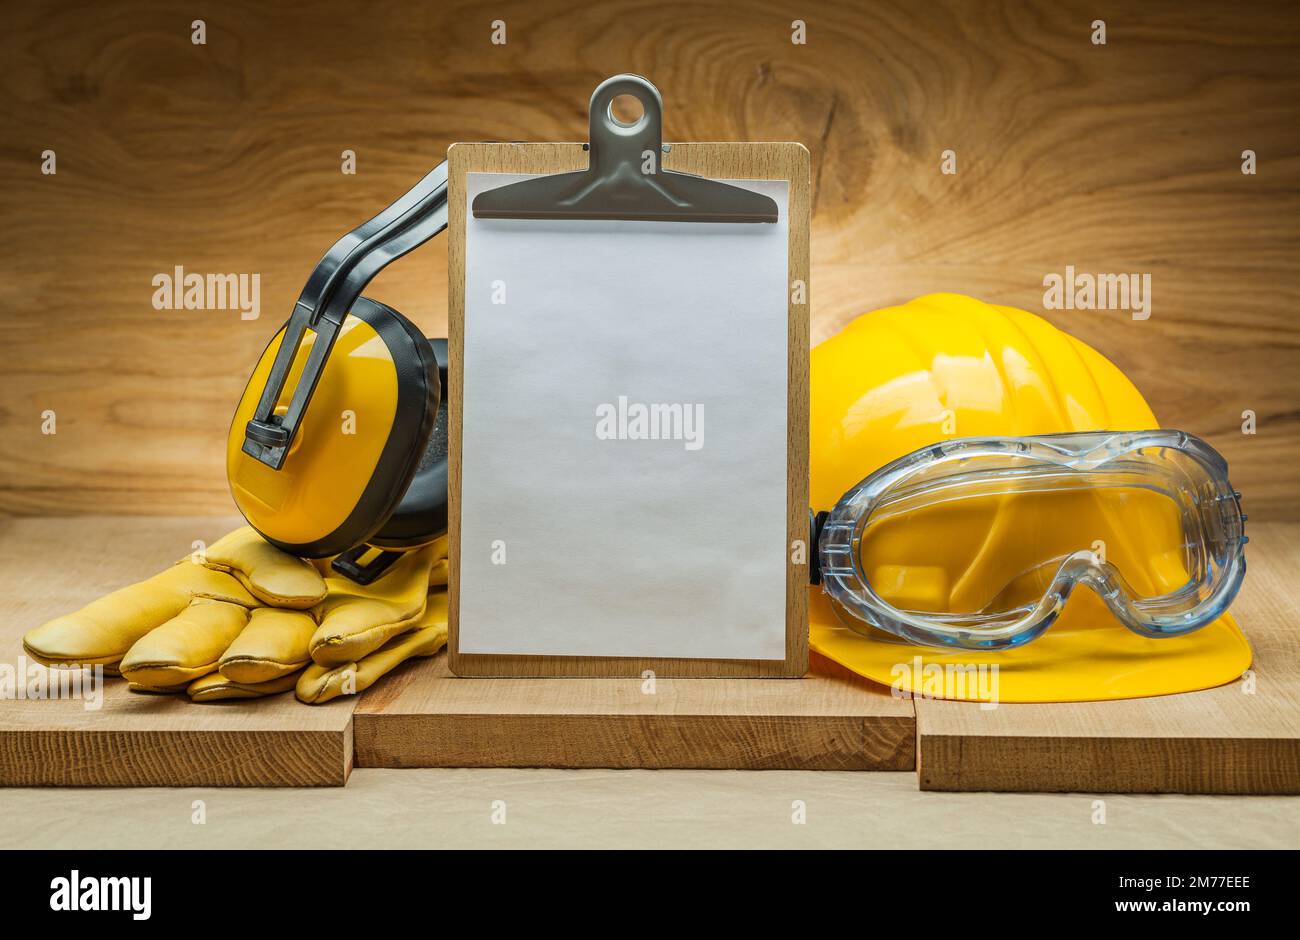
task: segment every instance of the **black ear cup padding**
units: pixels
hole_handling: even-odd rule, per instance
[[[444,533],[447,528],[447,495],[448,469],[446,461],[440,461],[418,471],[399,506],[380,531],[370,540],[370,544],[385,548],[400,548],[423,544]]]
[[[365,491],[343,525],[321,544],[295,552],[306,557],[319,557],[340,552],[364,542],[379,544],[375,537],[399,508],[403,495],[409,491],[426,448],[438,413],[443,408],[440,391],[442,385],[437,358],[427,339],[400,312],[361,296],[353,306],[352,314],[372,326],[390,351],[397,374],[398,400],[392,429]]]
[[[440,403],[431,432],[411,481],[398,506],[376,535],[369,540],[370,544],[384,548],[402,548],[426,543],[446,532],[448,517],[447,493],[448,475],[447,351],[445,339],[429,339],[429,343],[437,361],[441,388]]]

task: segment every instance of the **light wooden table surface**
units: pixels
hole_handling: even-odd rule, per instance
[[[1194,694],[1092,704],[1002,705],[990,712],[968,703],[900,699],[842,670],[797,680],[662,680],[654,696],[642,694],[639,680],[456,679],[438,659],[407,665],[359,697],[308,708],[287,695],[266,700],[198,706],[181,697],[132,695],[120,681],[107,683],[101,707],[88,709],[77,699],[0,702],[0,784],[16,786],[339,786],[350,769],[496,767],[919,771],[921,789],[1279,794],[1300,790],[1300,598],[1294,573],[1300,553],[1300,526],[1275,523],[1252,526],[1250,575],[1234,609],[1254,647],[1253,683],[1234,682]],[[199,539],[209,543],[238,522],[230,518],[79,517],[0,520],[0,662],[22,666],[21,634],[32,626],[164,568]]]
[[[758,848],[1300,848],[1300,797],[1148,796],[918,792],[913,773],[582,770],[356,770],[346,787],[294,790],[172,789],[0,790],[0,848],[179,848],[299,847],[304,848]],[[806,824],[791,822],[797,799],[806,806]],[[505,824],[491,819],[503,800]],[[201,800],[206,823],[192,822]]]

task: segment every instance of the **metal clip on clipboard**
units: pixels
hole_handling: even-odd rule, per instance
[[[605,80],[593,93],[589,108],[590,162],[586,170],[521,181],[479,194],[472,202],[473,217],[480,219],[555,219],[738,223],[776,223],[779,208],[771,197],[702,177],[660,169],[663,103],[658,89],[644,77],[623,73]],[[614,117],[611,104],[620,94],[636,97],[644,110],[640,118],[629,125]]]
[[[253,417],[247,423],[242,451],[275,470],[280,470],[344,320],[366,286],[385,267],[447,228],[447,167],[445,160],[422,178],[409,192],[371,219],[339,239],[318,263],[295,305]],[[306,331],[310,329],[317,335],[284,415],[275,414],[276,406]]]

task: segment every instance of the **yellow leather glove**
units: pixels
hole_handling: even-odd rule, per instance
[[[245,660],[227,653],[231,663],[191,684],[188,690],[192,699],[199,702],[249,697],[296,686],[298,699],[309,704],[323,703],[344,694],[357,694],[410,657],[435,655],[446,643],[446,539],[407,552],[370,585],[360,585],[332,571],[328,559],[314,562],[327,587],[327,597],[306,614],[282,611],[284,619],[299,618],[294,634],[310,664],[300,675],[284,677],[243,671],[235,666]],[[289,635],[288,626],[280,626],[281,635]]]
[[[327,560],[308,562],[277,550],[246,527],[218,540],[199,560],[185,559],[155,577],[120,590],[28,633],[23,644],[32,657],[52,667],[102,663],[108,672],[124,675],[133,691],[171,693],[186,691],[197,702],[276,695],[296,687],[304,667],[316,660],[298,695],[304,702],[317,703],[361,690],[411,656],[434,654],[445,642],[446,596],[429,608],[430,591],[446,583],[446,539],[406,553],[372,584],[363,587],[333,572]]]
[[[277,610],[263,605],[304,610],[319,604],[326,594],[326,585],[318,570],[307,562],[279,551],[246,526],[220,539],[203,552],[182,560],[160,574],[102,597],[78,611],[47,622],[24,636],[25,652],[51,668],[101,664],[109,674],[123,673],[133,685],[148,689],[175,690],[220,667],[229,648],[252,648],[240,640],[272,633]],[[276,658],[285,644],[276,642],[263,653]],[[299,670],[308,659],[304,652],[296,664],[284,664]]]
[[[409,628],[410,632],[398,634],[370,653],[355,660],[335,665],[324,665],[314,662],[301,673],[296,682],[296,693],[299,700],[311,704],[321,704],[345,694],[357,694],[368,688],[378,679],[410,658],[432,656],[441,650],[447,642],[447,594],[445,588],[434,587],[429,590],[423,614]]]

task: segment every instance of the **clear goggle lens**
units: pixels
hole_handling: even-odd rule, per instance
[[[1019,645],[1041,634],[1056,619],[1076,584],[1095,590],[1117,618],[1135,632],[1152,637],[1182,635],[1205,625],[1221,614],[1235,596],[1244,574],[1244,521],[1222,457],[1201,440],[1176,430],[1124,433],[1079,433],[1018,438],[964,439],[925,448],[881,468],[844,496],[829,516],[819,538],[821,573],[825,589],[849,626],[878,628],[920,645],[994,649]]]

